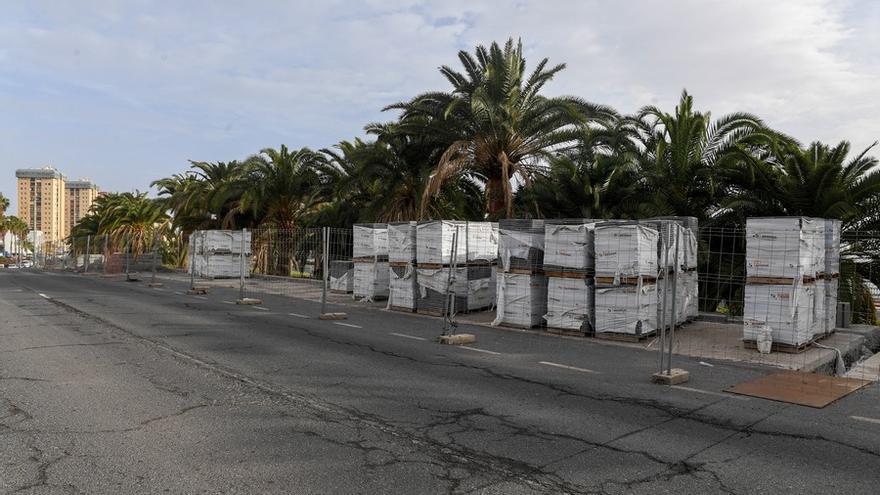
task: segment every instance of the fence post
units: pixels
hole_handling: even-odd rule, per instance
[[[189,255],[190,267],[191,281],[190,288],[191,290],[195,288],[194,275],[196,267],[195,266],[196,246],[195,244],[197,239],[193,232],[189,238],[193,241],[188,243],[189,245]]]
[[[240,283],[239,300],[244,300],[245,294],[244,290],[245,282],[245,266],[246,244],[245,240],[247,229],[242,229],[241,233],[240,252]]]
[[[90,260],[90,245],[91,235],[87,235],[86,244],[86,248],[84,258],[84,274],[88,272]]]
[[[109,255],[110,257],[109,248],[109,234],[104,234],[104,253],[103,270],[105,275],[107,274],[108,260]]]
[[[669,343],[669,352],[667,362],[667,374],[671,376],[672,370],[672,357],[674,341],[674,337],[676,322],[676,303],[677,275],[676,271],[679,266],[679,238],[678,229],[676,229],[674,244],[675,248],[674,255],[674,260],[672,284],[671,320],[670,324]]]
[[[455,292],[453,288],[455,281],[455,275],[457,256],[457,252],[459,236],[459,229],[457,225],[452,238],[452,246],[446,290],[446,302],[444,310],[443,336],[454,334],[457,325],[454,319],[455,313]]]
[[[662,374],[664,370],[665,358],[666,317],[667,307],[666,301],[668,296],[668,247],[663,235],[659,235],[659,240],[663,254],[661,273],[664,273],[662,284],[663,296],[660,302],[659,340],[658,344],[659,356],[659,365],[658,372]],[[660,288],[660,284],[658,279],[658,291]],[[667,239],[669,227],[667,225]]]
[[[329,279],[329,227],[323,227],[322,238],[322,281],[321,314],[326,314],[326,302]]]
[[[156,273],[157,263],[158,249],[157,245],[158,235],[155,235],[153,242],[151,274],[150,286],[155,286],[156,282]]]

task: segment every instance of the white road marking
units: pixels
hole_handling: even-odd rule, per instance
[[[288,313],[288,315],[300,318],[310,318],[309,316],[296,313]]]
[[[50,297],[45,294],[41,293],[39,293],[39,297],[40,296],[46,299],[51,299]]]
[[[208,298],[203,296],[193,296],[199,299],[206,300],[208,300]]]
[[[598,374],[599,372],[590,369],[582,368],[561,364],[546,361],[542,361],[538,363],[541,364],[568,370],[583,372],[585,373]]]
[[[740,400],[749,400],[749,398],[744,396],[733,394],[724,393],[704,390],[685,386],[675,385],[670,385],[669,388],[708,395],[733,399]]]
[[[224,300],[221,302],[228,304],[236,305],[234,304],[237,304],[233,301],[230,301]]]
[[[880,419],[867,417],[857,416],[850,416],[850,418],[855,420],[872,423],[876,424],[880,424]]]
[[[501,353],[493,351],[466,346],[460,346],[460,348],[478,352],[480,352],[493,355],[501,355]]]
[[[388,334],[391,335],[409,339],[422,341],[426,341],[427,339],[421,337],[404,334],[391,332]]]
[[[186,295],[182,292],[177,291],[173,292],[178,295]]]
[[[269,308],[262,307],[258,306],[252,306],[253,309],[264,311],[269,311]]]
[[[338,322],[334,322],[335,325],[343,326],[347,327],[356,328],[362,328],[361,326],[352,324]]]

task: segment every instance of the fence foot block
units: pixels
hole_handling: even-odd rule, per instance
[[[204,287],[193,287],[185,292],[188,295],[204,295],[208,293],[208,289]]]
[[[237,299],[236,304],[243,305],[261,305],[262,303],[262,299],[248,298]]]
[[[163,287],[163,283],[155,282],[147,284],[149,285],[147,286],[151,288],[156,288]]]
[[[347,320],[347,313],[324,313],[319,316],[319,319],[324,320]]]
[[[678,368],[673,368],[670,373],[665,372],[659,372],[652,375],[652,382],[654,383],[666,385],[675,385],[687,382],[689,379],[689,372]]]
[[[455,345],[460,345],[472,343],[476,342],[476,337],[471,334],[456,334],[454,335],[446,335],[440,336],[438,341],[442,344]]]

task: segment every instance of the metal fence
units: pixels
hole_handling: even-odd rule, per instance
[[[196,287],[214,287],[235,290],[239,301],[278,296],[320,303],[311,310],[321,314],[343,311],[350,306],[435,316],[438,334],[454,332],[458,323],[494,325],[617,341],[621,345],[654,350],[658,370],[669,370],[682,355],[709,366],[721,360],[832,374],[869,375],[859,364],[879,343],[863,337],[877,321],[880,298],[880,233],[846,230],[840,234],[839,272],[756,281],[747,266],[749,239],[744,225],[702,227],[694,232],[683,219],[628,222],[603,222],[587,219],[507,220],[498,225],[485,222],[408,222],[360,225],[350,228],[261,229],[238,231],[197,231],[184,238],[88,236],[40,246],[35,257],[38,267],[148,279],[173,279]],[[806,345],[788,345],[776,340],[770,353],[759,353],[760,339],[755,337],[771,320],[811,329]],[[788,300],[793,297],[811,297],[812,304],[797,306]],[[799,318],[811,314],[808,324],[785,312],[797,307]],[[798,239],[785,249],[800,249]]]

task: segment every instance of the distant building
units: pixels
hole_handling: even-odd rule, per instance
[[[28,225],[29,229],[43,231],[45,241],[59,241],[67,235],[67,224],[64,212],[65,188],[65,177],[61,172],[51,166],[37,169],[20,169],[16,171],[18,190],[18,217]]]
[[[87,179],[79,179],[81,180],[66,181],[65,186],[66,193],[64,212],[66,219],[66,229],[65,236],[69,236],[73,227],[80,219],[86,215],[99,194],[97,186]]]
[[[98,196],[98,187],[86,179],[67,181],[65,176],[56,168],[48,167],[29,169],[20,169],[16,171],[18,190],[18,217],[28,225],[30,230],[42,231],[42,240],[46,242],[58,242],[69,236],[71,228],[88,212],[92,204]]]

